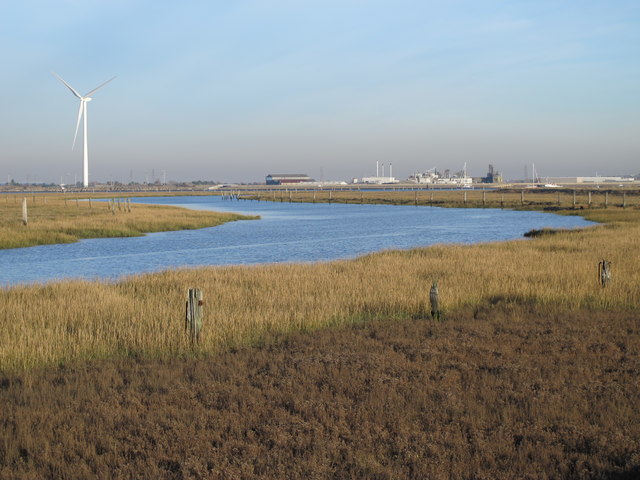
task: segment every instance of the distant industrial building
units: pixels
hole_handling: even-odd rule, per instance
[[[276,185],[295,184],[302,183],[312,182],[316,181],[305,174],[270,174],[266,176],[266,185]]]
[[[398,183],[398,180],[395,179],[392,174],[392,163],[389,164],[389,175],[385,177],[385,173],[384,162],[382,165],[382,171],[380,174],[380,166],[379,162],[376,162],[376,176],[364,177],[359,181],[356,179],[354,179],[354,183],[377,184],[389,184]]]
[[[486,177],[482,177],[482,182],[485,183],[502,183],[503,181],[503,177],[501,173],[494,169],[493,165],[489,163],[489,167],[488,172]]]
[[[466,170],[466,162],[463,169],[463,170],[452,175],[449,169],[444,170],[444,173],[440,173],[435,167],[425,172],[417,172],[409,177],[409,181],[421,184],[446,185],[454,186],[469,187],[472,185],[473,181],[472,177],[468,176]]]
[[[590,183],[594,184],[609,183],[620,183],[633,182],[634,178],[631,176],[593,176],[591,177],[545,177],[545,181],[548,183],[561,184],[577,184]]]

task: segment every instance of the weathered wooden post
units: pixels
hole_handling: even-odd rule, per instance
[[[360,197],[361,202],[359,203],[363,204],[364,202],[363,198],[363,194],[361,191],[361,199]]]
[[[316,192],[314,189],[313,194],[313,203],[316,203]]]
[[[464,191],[463,200],[463,201],[466,206],[467,200],[467,193],[468,192]]]
[[[332,201],[332,192],[330,189],[329,194],[329,203],[333,202]]]
[[[130,214],[131,211],[131,203],[130,198],[127,198],[127,209]]]
[[[483,188],[483,191],[482,204],[484,208],[486,205],[486,192]]]
[[[576,192],[577,191],[573,190],[573,207],[575,210],[576,206]]]
[[[504,208],[504,193],[502,193],[501,196],[501,208]]]
[[[523,207],[524,203],[524,192],[525,191],[521,190],[521,204]]]
[[[560,192],[557,192],[557,206],[560,206]]]
[[[608,192],[605,192],[605,208],[609,207],[608,206]]]
[[[591,208],[592,200],[592,193],[590,190],[588,193],[588,208]]]
[[[185,330],[187,330],[192,344],[198,343],[202,324],[203,295],[201,289],[190,288],[188,291],[188,298],[186,305]]]
[[[434,194],[432,189],[430,192],[430,204],[433,204],[433,200]]]
[[[89,203],[89,207],[91,210],[92,206],[91,197],[89,197],[88,201]]]
[[[22,220],[24,225],[26,226],[28,223],[27,199],[25,198],[23,198],[22,207]]]
[[[418,206],[418,200],[417,191],[415,191],[414,194],[414,202],[415,206]]]
[[[431,315],[433,319],[439,320],[441,313],[439,305],[439,293],[437,283],[435,280],[432,284],[430,291],[430,295]]]
[[[602,260],[599,264],[599,280],[603,288],[607,286],[611,279],[611,261]]]
[[[623,201],[622,205],[623,209],[626,208],[626,193],[627,192],[623,191]]]
[[[78,198],[74,199],[76,200],[76,207],[80,208],[79,207],[79,200]]]

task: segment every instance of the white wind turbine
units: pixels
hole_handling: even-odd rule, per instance
[[[80,104],[77,122],[72,148],[76,145],[75,144],[81,119],[84,118],[83,127],[83,141],[84,145],[83,168],[83,187],[88,187],[88,147],[87,124],[87,103],[92,99],[90,96],[105,85],[115,79],[115,76],[92,90],[83,96],[81,95],[58,75],[54,72],[51,73],[56,77],[80,100]]]

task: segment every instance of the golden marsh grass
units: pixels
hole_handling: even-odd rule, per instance
[[[59,195],[5,195],[4,201],[0,203],[0,248],[15,248],[47,244],[70,243],[87,238],[138,236],[152,232],[193,229],[216,226],[226,222],[249,218],[235,214],[189,210],[180,208],[154,205],[132,205],[131,212],[127,211],[124,200],[116,203],[113,212],[107,202],[97,202],[95,195],[92,202],[86,196],[80,199],[76,197],[67,198]],[[22,223],[22,199],[27,198],[28,214],[28,226]]]
[[[375,318],[422,318],[428,311],[428,290],[433,280],[438,280],[445,315],[458,311],[485,313],[496,305],[530,309],[534,311],[601,310],[631,310],[639,306],[640,264],[637,253],[640,246],[640,210],[610,208],[582,210],[586,217],[609,223],[597,227],[507,242],[466,246],[443,245],[406,251],[390,251],[368,255],[354,260],[312,264],[287,264],[244,267],[216,267],[181,270],[129,277],[115,283],[78,281],[68,281],[39,286],[17,286],[0,291],[2,329],[0,335],[0,372],[91,358],[134,355],[167,357],[193,352],[184,331],[184,312],[187,288],[202,288],[205,296],[204,328],[196,352],[213,353],[243,345],[258,343],[271,336]],[[604,290],[597,283],[597,263],[604,258],[613,262],[613,283]]]

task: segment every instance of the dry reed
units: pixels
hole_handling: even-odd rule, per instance
[[[25,247],[45,244],[70,243],[87,238],[122,237],[138,236],[151,232],[193,229],[216,226],[226,222],[249,218],[235,214],[189,210],[180,208],[154,205],[134,205],[129,212],[123,202],[114,202],[112,210],[109,203],[92,201],[87,198],[66,198],[58,194],[54,195],[27,196],[7,195],[4,203],[0,203],[0,249]],[[29,222],[26,227],[22,222],[22,198],[27,198]]]
[[[423,316],[428,308],[428,289],[434,279],[438,280],[445,314],[462,310],[482,313],[496,306],[525,308],[538,311],[590,310],[627,310],[637,308],[640,300],[640,262],[637,255],[640,245],[640,212],[636,209],[589,210],[587,217],[611,223],[587,229],[541,236],[534,239],[466,246],[452,245],[371,254],[354,260],[307,265],[287,264],[244,267],[217,267],[170,271],[127,278],[113,284],[105,282],[68,281],[39,286],[20,286],[1,290],[0,372],[90,358],[135,355],[168,357],[193,352],[183,330],[184,303],[188,287],[200,287],[205,293],[205,322],[200,344],[194,351],[205,353],[261,342],[267,336],[383,317],[400,318]],[[603,289],[597,284],[597,264],[603,257],[613,262],[614,280],[610,287]]]

